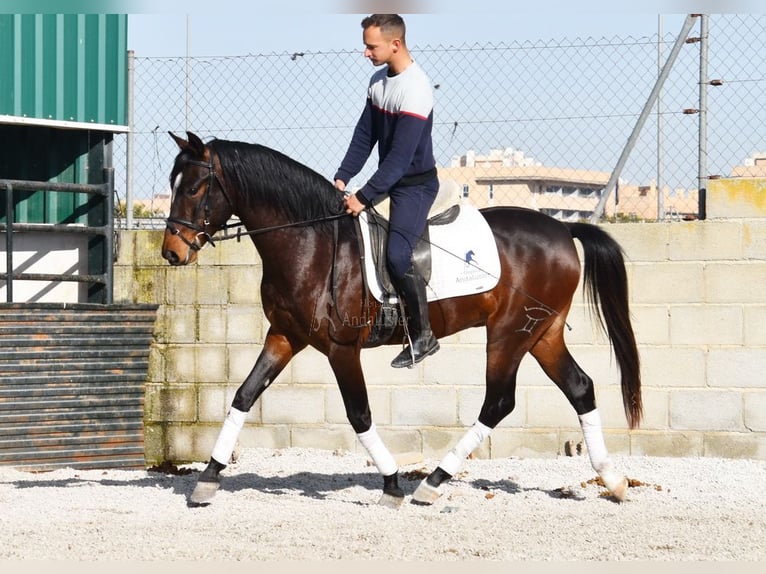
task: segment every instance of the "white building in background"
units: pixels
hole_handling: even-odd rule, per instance
[[[438,167],[440,181],[455,181],[458,196],[456,201],[469,202],[479,208],[500,205],[513,205],[538,210],[564,221],[586,220],[592,215],[611,176],[611,172],[545,166],[533,158],[525,156],[523,151],[511,148],[493,149],[486,155],[480,155],[469,149],[464,155],[453,157],[449,167]],[[605,216],[617,218],[657,220],[658,207],[656,183],[652,181],[645,185],[630,185],[620,180],[605,206]],[[663,199],[666,213],[677,219],[696,217],[698,210],[697,190],[680,190],[663,188]]]

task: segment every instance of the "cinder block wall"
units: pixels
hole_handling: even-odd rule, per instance
[[[645,421],[639,430],[629,431],[622,410],[618,374],[608,343],[592,322],[580,290],[568,320],[567,342],[578,363],[594,378],[609,448],[613,453],[660,456],[706,456],[766,459],[766,218],[605,225],[626,251],[634,322],[642,363]],[[224,242],[201,252],[199,265],[172,269],[160,258],[161,231],[122,231],[115,273],[115,301],[160,303],[146,395],[146,457],[150,463],[164,460],[183,462],[207,460],[234,393],[251,368],[261,348],[268,325],[263,317],[259,292],[261,266],[251,243]],[[374,418],[389,448],[396,453],[417,452],[440,458],[475,420],[484,394],[484,330],[471,329],[442,341],[442,351],[413,370],[393,370],[388,364],[396,351],[394,346],[362,351]],[[298,355],[252,409],[240,438],[241,445],[274,448],[296,446],[357,451],[361,448],[347,420],[327,360],[310,348]],[[562,454],[566,440],[581,440],[577,417],[560,392],[528,356],[520,371],[516,410],[500,425],[476,454],[487,457],[542,457]]]

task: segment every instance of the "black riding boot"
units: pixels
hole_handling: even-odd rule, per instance
[[[411,367],[439,350],[440,344],[431,331],[428,310],[426,287],[424,279],[411,267],[404,276],[400,283],[396,285],[399,296],[403,299],[408,317],[408,328],[411,344],[406,346],[392,362],[391,366],[395,368]]]

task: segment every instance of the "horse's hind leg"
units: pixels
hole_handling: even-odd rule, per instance
[[[592,380],[581,368],[572,357],[563,340],[563,329],[554,327],[543,336],[530,351],[546,373],[562,391],[577,413],[587,450],[592,466],[602,479],[606,487],[617,500],[621,501],[625,498],[628,486],[627,479],[615,471],[605,445],[600,416],[596,406],[594,385]]]
[[[190,506],[199,506],[209,503],[220,486],[220,472],[227,466],[235,447],[238,436],[244,424],[246,415],[260,396],[284,368],[297,351],[286,338],[269,331],[262,350],[252,370],[238,389],[213,449],[207,466],[200,475],[196,486],[189,499]]]

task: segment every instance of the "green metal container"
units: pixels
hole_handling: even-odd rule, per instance
[[[107,130],[115,132],[127,130],[127,14],[0,14],[0,122]]]

